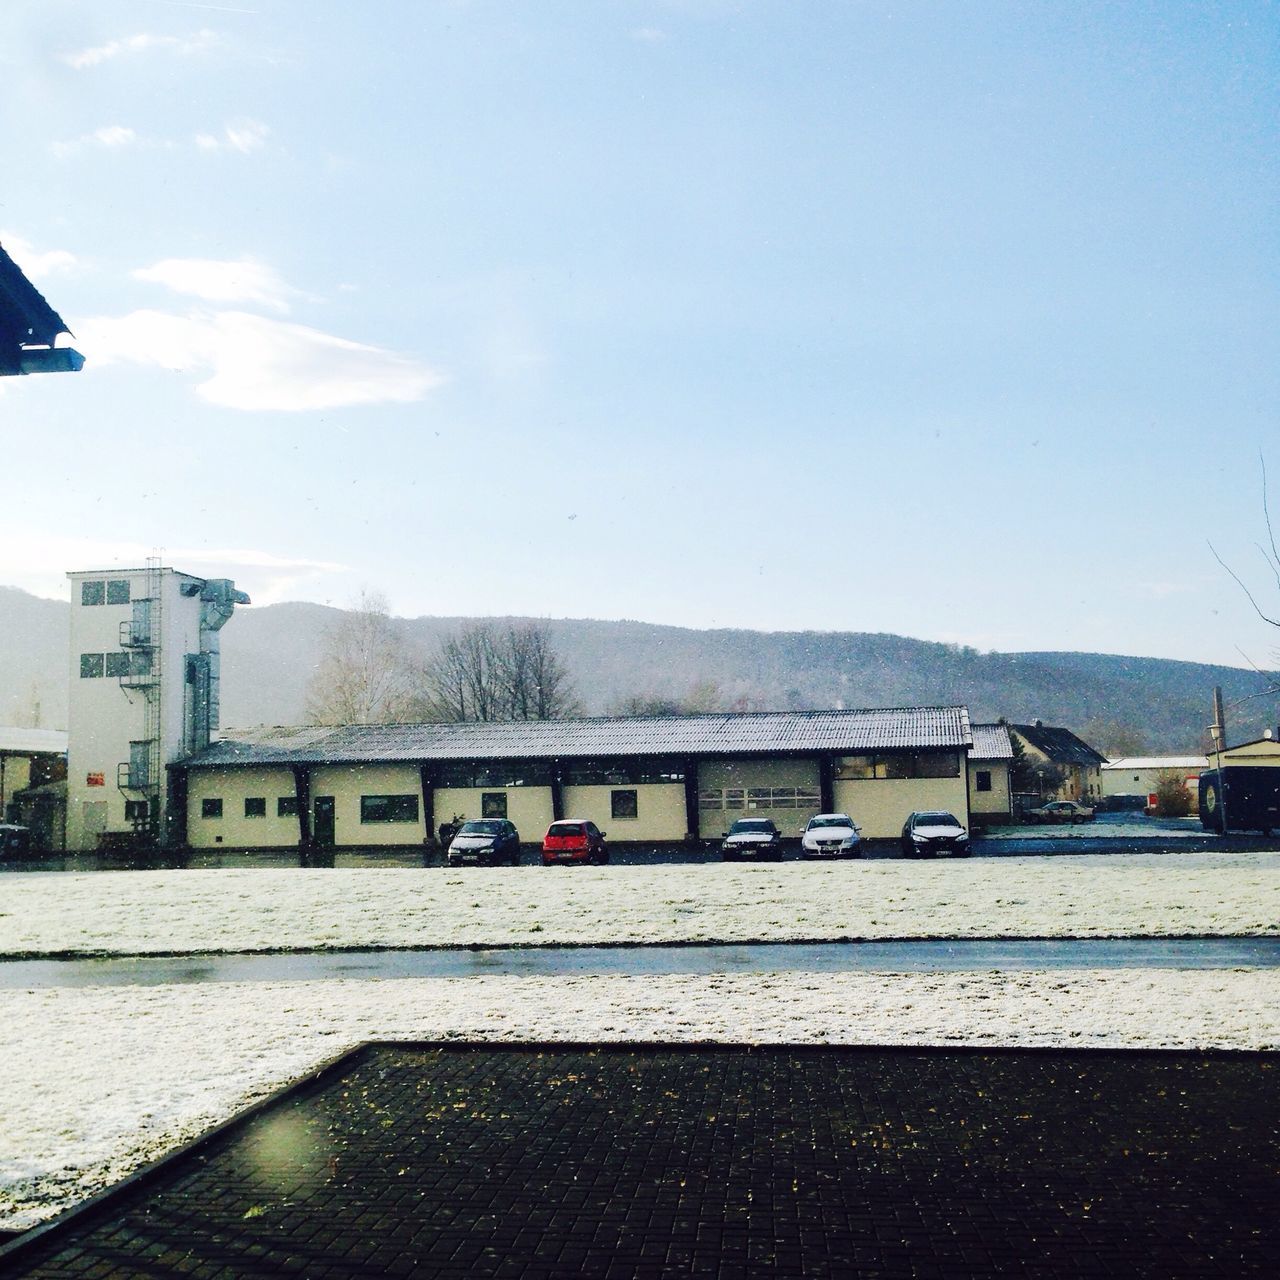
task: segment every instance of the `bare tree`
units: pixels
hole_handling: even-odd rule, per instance
[[[306,699],[308,721],[316,725],[393,723],[412,718],[415,704],[415,671],[407,649],[390,616],[386,598],[375,592],[362,591],[358,604],[346,613],[325,633],[323,653],[308,684]]]
[[[502,630],[483,622],[468,625],[444,640],[425,670],[424,681],[427,709],[432,718],[449,721],[487,721],[517,719],[555,719],[578,713],[566,667],[555,652],[546,625],[537,623],[514,625]]]
[[[718,684],[714,680],[700,679],[690,685],[684,696],[659,693],[634,694],[613,703],[613,714],[624,716],[684,716],[713,713],[725,710],[724,696]]]
[[[1261,497],[1266,541],[1254,544],[1264,563],[1266,573],[1272,578],[1276,592],[1280,596],[1280,552],[1269,508],[1269,498],[1265,456],[1260,453],[1259,462],[1261,477]],[[1219,564],[1238,585],[1261,620],[1275,628],[1280,629],[1280,614],[1275,607],[1263,608],[1253,591],[1244,580],[1223,558],[1210,540],[1209,549]],[[1260,697],[1269,697],[1280,694],[1280,672],[1263,670],[1241,650],[1242,655],[1253,669],[1266,681],[1266,686],[1257,692],[1236,700],[1230,707]],[[1273,650],[1273,656],[1280,660],[1280,649]]]

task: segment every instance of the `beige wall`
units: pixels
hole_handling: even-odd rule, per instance
[[[968,764],[970,815],[999,814],[1008,816],[1011,812],[1010,767],[1007,761],[992,761],[969,759]],[[991,774],[991,791],[976,791],[976,773],[986,770]]]
[[[277,798],[295,796],[294,778],[290,769],[246,767],[237,769],[192,769],[188,774],[187,839],[192,848],[228,847],[233,848],[296,847],[300,841],[297,816],[277,817]],[[263,797],[266,803],[266,817],[250,818],[244,817],[244,802],[247,797]],[[204,798],[222,799],[223,815],[218,819],[201,817]]]
[[[4,820],[5,810],[17,792],[26,789],[30,784],[31,760],[27,756],[5,753],[0,758],[0,821]]]
[[[540,845],[547,828],[553,819],[553,808],[550,788],[545,786],[530,787],[440,788],[434,790],[434,820],[437,830],[442,823],[450,822],[455,815],[460,815],[466,819],[478,819],[482,817],[482,794],[502,791],[507,795],[507,818],[515,824],[522,842]]]
[[[808,788],[814,793],[807,802],[797,808],[751,808],[746,801],[742,809],[710,809],[699,806],[700,837],[704,839],[718,839],[741,816],[769,817],[785,837],[800,837],[811,816],[821,811],[819,763],[812,759],[749,759],[704,761],[699,765],[698,782],[700,792],[738,788],[747,790],[765,788]]]
[[[426,835],[421,792],[420,772],[416,764],[401,765],[335,765],[313,767],[311,781],[312,806],[317,796],[333,796],[335,803],[335,845],[342,846],[421,845]],[[411,823],[362,823],[360,819],[361,795],[414,795],[418,797],[418,821]]]
[[[910,812],[936,809],[949,811],[963,823],[967,823],[966,780],[963,772],[959,777],[939,779],[876,779],[836,780],[835,785],[836,810],[849,814],[860,827],[863,839],[897,838]]]
[[[1148,796],[1156,791],[1162,773],[1167,771],[1163,768],[1127,768],[1121,769],[1110,768],[1101,770],[1102,794],[1106,796],[1123,795],[1135,795]],[[1198,781],[1202,768],[1181,767],[1173,771],[1185,780],[1189,794],[1198,795]]]
[[[592,821],[605,832],[611,842],[643,841],[681,841],[686,833],[685,790],[683,783],[635,784],[566,786],[564,792],[564,810],[566,818],[581,818]],[[612,818],[611,793],[616,790],[633,790],[637,792],[637,817],[633,819]]]

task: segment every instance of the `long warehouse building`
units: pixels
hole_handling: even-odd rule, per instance
[[[850,812],[868,838],[894,838],[911,811],[945,809],[969,823],[968,757],[975,743],[966,707],[953,706],[454,724],[273,728],[234,733],[169,765],[169,809],[185,829],[171,833],[175,842],[199,849],[419,846],[434,839],[440,825],[464,818],[501,817],[514,821],[524,841],[539,841],[551,821],[566,816],[593,820],[617,842],[669,842],[718,839],[738,816],[769,816],[785,836],[798,836],[813,813]]]

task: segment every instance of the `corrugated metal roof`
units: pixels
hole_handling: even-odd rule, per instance
[[[1103,765],[1102,770],[1137,770],[1164,769],[1189,770],[1196,769],[1203,770],[1208,768],[1208,760],[1206,756],[1163,756],[1161,757],[1130,757],[1120,758]]]
[[[68,733],[64,730],[38,729],[0,726],[0,750],[17,753],[32,754],[42,753],[65,754],[68,749]]]
[[[976,724],[972,726],[973,748],[969,758],[976,760],[1013,760],[1013,751],[1007,728],[1004,724]]]
[[[235,732],[182,762],[192,767],[238,764],[272,764],[562,757],[704,755],[728,756],[812,752],[855,753],[879,749],[968,748],[974,743],[966,707],[923,707],[835,711],[740,713],[695,716],[615,717],[549,721],[266,728]]]

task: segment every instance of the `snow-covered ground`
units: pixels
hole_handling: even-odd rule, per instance
[[[635,977],[418,979],[0,991],[0,1227],[24,1228],[110,1183],[348,1046],[370,1038],[629,1040],[1280,1048],[1280,971],[1100,970],[1096,971],[806,974]],[[658,868],[438,870],[262,870],[13,875],[0,879],[0,954],[13,955],[175,952],[310,948],[851,938],[1268,935],[1280,934],[1280,852],[749,866],[712,864]]]
[[[1280,852],[907,861],[585,868],[165,871],[8,876],[0,896],[0,956],[393,947],[949,937],[1040,937],[1274,935],[1280,932]]]
[[[1074,971],[1047,973],[870,974],[548,979],[501,978],[71,989],[0,993],[1,1058],[6,1104],[0,1111],[0,1226],[20,1230],[91,1194],[341,1050],[369,1038],[724,1041],[872,1044],[934,1044],[1280,1048],[1280,973],[1273,971]]]

